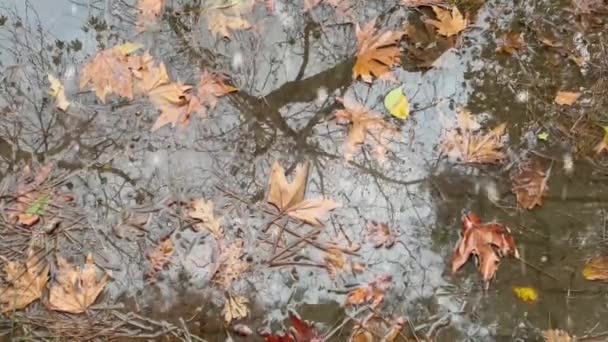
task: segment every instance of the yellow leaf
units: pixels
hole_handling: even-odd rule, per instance
[[[436,6],[432,6],[433,10],[438,20],[427,19],[425,22],[436,27],[438,34],[448,37],[456,35],[465,29],[467,21],[455,5],[451,10],[447,10]]]
[[[405,120],[409,114],[409,103],[401,87],[392,90],[386,95],[384,100],[384,104],[390,114],[397,118]]]
[[[582,94],[579,92],[562,91],[558,91],[554,100],[558,105],[562,105],[567,106],[573,105],[579,98]]]
[[[65,89],[61,82],[51,74],[48,74],[48,80],[50,84],[50,88],[49,95],[56,99],[56,105],[59,110],[65,111],[69,107],[70,103],[67,99],[65,93]]]
[[[599,256],[591,259],[585,266],[583,270],[583,275],[585,279],[590,280],[599,280],[608,281],[608,256]]]
[[[536,290],[534,288],[530,287],[513,287],[513,290],[516,296],[521,300],[526,303],[535,303],[538,299],[538,294]]]

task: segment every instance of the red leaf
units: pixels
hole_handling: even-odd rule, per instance
[[[290,329],[295,337],[295,342],[321,342],[322,340],[321,336],[319,336],[318,332],[314,329],[313,325],[303,320],[294,312],[289,312],[289,317],[293,327]]]

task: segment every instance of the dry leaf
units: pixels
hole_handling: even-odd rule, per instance
[[[366,108],[361,104],[349,97],[342,98],[344,99],[339,99],[343,104],[345,108],[335,112],[336,121],[341,124],[351,124],[351,128],[345,143],[345,156],[346,160],[351,160],[359,149],[359,146],[366,142],[374,148],[374,154],[377,160],[381,163],[385,160],[385,156],[389,148],[390,139],[398,136],[399,131],[397,127],[385,121],[380,117]]]
[[[448,5],[447,4],[446,0],[402,0],[402,4],[407,7],[412,7],[433,6],[440,6],[444,7]]]
[[[346,263],[343,252],[339,249],[335,248],[329,248],[326,252],[324,258],[325,263],[328,271],[331,277],[335,277],[338,273],[344,269]]]
[[[324,216],[330,211],[338,207],[340,205],[331,199],[324,199],[304,200],[308,170],[307,164],[303,165],[298,165],[296,169],[296,174],[293,181],[290,184],[285,177],[285,170],[276,160],[273,164],[270,178],[267,202],[275,206],[279,211],[284,212],[288,215],[303,222],[319,227],[323,226],[320,218]]]
[[[542,206],[543,197],[548,193],[549,189],[547,184],[548,174],[544,172],[539,162],[535,160],[534,162],[523,163],[512,176],[512,183],[513,183],[511,191],[516,195],[519,207],[530,210],[537,206]]]
[[[594,147],[594,152],[595,150],[596,154],[601,154],[604,150],[608,150],[608,126],[602,126],[604,135],[603,137],[598,144]]]
[[[224,38],[230,38],[230,31],[239,30],[246,30],[252,27],[250,23],[245,19],[244,19],[239,16],[226,16],[220,10],[209,11],[208,20],[209,29],[214,36],[218,35]]]
[[[227,293],[225,303],[222,312],[225,322],[228,324],[234,320],[245,318],[248,316],[249,310],[247,305],[249,302],[246,298],[242,296],[238,296]]]
[[[161,115],[157,119],[151,130],[153,132],[165,125],[171,123],[172,127],[178,125],[182,127],[186,126],[190,121],[191,115],[204,109],[197,97],[192,94],[191,87],[180,83],[171,83],[155,88],[149,92],[149,98],[156,108],[161,111]]]
[[[8,261],[3,269],[5,277],[8,286],[0,286],[0,314],[15,310],[23,309],[32,302],[41,297],[43,291],[48,281],[49,265],[36,254],[33,250],[29,250],[27,259],[24,264]]]
[[[89,306],[93,304],[98,296],[102,291],[109,279],[108,273],[98,279],[97,269],[90,253],[86,258],[85,264],[83,268],[69,264],[63,257],[57,255],[57,273],[55,276],[55,282],[50,286],[49,301],[49,308],[53,310],[62,311],[72,313],[83,313]]]
[[[221,225],[221,217],[218,218],[214,216],[213,209],[214,211],[214,205],[212,201],[206,201],[201,198],[192,201],[188,210],[187,214],[192,218],[201,221],[194,226],[198,231],[206,230],[213,235],[216,240],[223,238],[224,234]]]
[[[591,259],[585,266],[583,270],[583,276],[588,280],[595,280],[608,281],[608,256],[599,256]]]
[[[373,243],[375,248],[379,248],[383,246],[386,248],[390,248],[394,245],[395,241],[395,237],[392,233],[390,228],[387,223],[380,223],[372,222],[367,224],[366,229],[366,234],[367,240]]]
[[[452,260],[452,272],[455,273],[465,264],[472,255],[478,258],[479,264],[479,271],[486,282],[493,278],[497,270],[501,258],[508,255],[519,258],[514,239],[508,228],[496,223],[490,223],[482,224],[479,218],[474,214],[463,215],[463,227],[462,236],[454,252]]]
[[[547,330],[543,331],[543,337],[545,341],[546,342],[574,342],[576,341],[576,337],[572,337],[566,332],[562,330],[554,329],[550,329],[552,330]]]
[[[398,317],[394,319],[388,319],[379,315],[374,315],[372,316],[368,316],[363,322],[355,324],[349,340],[349,342],[382,342],[411,341],[431,341],[423,337],[419,332],[417,336],[407,336],[403,330],[408,321],[402,317]]]
[[[578,92],[562,91],[558,91],[554,100],[558,105],[563,105],[568,106],[572,105],[578,100],[582,93]]]
[[[133,75],[135,79],[134,90],[136,94],[147,94],[152,90],[164,85],[170,84],[171,82],[164,64],[160,63],[156,64],[152,56],[147,52],[140,56],[132,56],[130,62]]]
[[[165,4],[165,0],[138,0],[137,6],[139,13],[137,24],[137,31],[140,32],[144,31],[146,27],[151,23],[157,22],[161,15]]]
[[[523,49],[526,45],[523,35],[523,33],[512,32],[508,32],[503,35],[501,42],[496,51],[506,53],[511,55],[515,54],[518,50]]]
[[[216,73],[212,73],[204,70],[200,78],[197,95],[201,104],[205,105],[210,110],[214,109],[217,103],[219,97],[220,97],[239,90],[236,88],[227,84],[228,77],[224,75]]]
[[[430,25],[420,25],[418,26],[411,23],[407,23],[404,30],[408,44],[406,46],[407,55],[412,61],[403,65],[404,68],[408,68],[411,64],[414,68],[415,71],[420,68],[431,68],[435,66],[434,62],[440,58],[446,51],[454,47],[455,41],[452,39],[443,39],[439,38]]]
[[[147,257],[149,261],[150,265],[150,269],[147,273],[148,278],[154,279],[158,273],[164,269],[170,261],[171,258],[174,253],[175,249],[174,243],[170,237],[161,240],[155,248],[149,253]]]
[[[392,286],[392,277],[389,275],[382,275],[377,277],[365,286],[356,288],[348,293],[346,299],[346,305],[354,305],[369,304],[373,306],[378,306],[383,301],[384,295],[388,289]]]
[[[56,78],[52,75],[48,73],[48,80],[50,84],[50,91],[49,93],[51,97],[55,98],[56,102],[56,107],[61,110],[64,111],[69,107],[70,103],[67,99],[65,93],[65,89],[62,83]]]
[[[361,28],[357,23],[356,30],[357,44],[358,48],[357,53],[357,59],[353,69],[353,78],[357,79],[360,75],[362,80],[368,83],[372,82],[374,76],[378,78],[383,77],[395,66],[400,63],[401,50],[399,46],[399,41],[406,32],[400,31],[386,31],[381,33],[377,33],[374,27],[376,20],[372,20]]]
[[[51,200],[55,193],[51,191],[43,192],[40,191],[41,185],[46,181],[50,174],[54,169],[54,163],[48,163],[40,167],[33,181],[28,181],[31,172],[28,166],[21,173],[18,185],[15,191],[16,195],[15,201],[9,207],[9,220],[15,223],[30,227],[39,222],[41,217],[44,213],[46,207]]]
[[[501,124],[485,134],[478,132],[480,126],[466,109],[460,107],[458,114],[458,126],[447,133],[442,143],[441,148],[442,152],[451,158],[458,159],[466,163],[502,163],[506,157],[502,150],[504,146],[503,139],[503,135],[505,134],[506,124]]]
[[[243,254],[243,249],[244,241],[239,239],[238,239],[226,247],[220,246],[220,255],[217,262],[217,269],[214,274],[213,281],[217,284],[227,289],[231,286],[232,282],[236,280],[249,270],[249,265],[246,261],[242,260]]]
[[[436,6],[432,6],[434,12],[438,20],[426,19],[425,22],[436,27],[438,34],[448,37],[453,36],[458,34],[466,28],[467,24],[467,21],[455,5],[451,10],[444,9]]]

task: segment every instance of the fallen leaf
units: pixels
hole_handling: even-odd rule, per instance
[[[514,54],[525,47],[526,45],[523,35],[523,33],[511,32],[506,32],[503,36],[499,45],[496,50],[498,52],[506,53],[510,55]]]
[[[205,230],[212,234],[216,240],[223,238],[224,234],[221,224],[222,217],[218,218],[214,216],[213,209],[214,211],[214,205],[212,201],[207,201],[201,198],[193,200],[190,204],[190,207],[187,212],[188,216],[201,222],[193,226],[199,231],[203,231]]]
[[[220,10],[209,11],[208,20],[209,29],[214,36],[220,35],[218,36],[225,38],[230,38],[231,34],[230,31],[241,30],[246,30],[252,27],[250,23],[245,19],[239,16],[226,16]]]
[[[226,83],[228,81],[228,77],[224,75],[216,73],[212,73],[204,70],[200,78],[197,94],[199,101],[210,110],[214,109],[217,103],[219,97],[221,97],[238,90],[238,89]]]
[[[290,310],[289,317],[292,325],[291,332],[294,337],[296,342],[321,342],[325,340],[314,328],[312,324],[303,320],[294,312]]]
[[[247,337],[253,334],[254,333],[252,329],[248,326],[244,324],[235,324],[234,326],[233,324],[232,331],[233,331],[238,335],[242,337]]]
[[[374,154],[376,159],[381,163],[385,160],[385,156],[389,148],[390,138],[397,138],[399,131],[397,127],[385,121],[376,114],[366,108],[355,100],[349,97],[338,99],[343,104],[345,108],[335,112],[336,121],[340,124],[351,124],[351,128],[345,143],[345,156],[346,160],[352,160],[361,145],[367,142],[370,145],[374,147]]]
[[[458,126],[447,133],[442,143],[441,150],[449,157],[461,160],[466,163],[502,163],[506,157],[502,150],[504,146],[503,139],[506,128],[506,124],[501,124],[485,134],[479,132],[480,126],[468,110],[461,108],[458,111]]]
[[[270,178],[267,202],[275,206],[279,211],[303,222],[318,227],[324,226],[319,219],[324,216],[330,211],[341,206],[333,200],[327,199],[303,200],[306,189],[306,183],[308,175],[308,168],[307,164],[297,166],[295,176],[293,182],[288,183],[285,175],[285,170],[276,160],[273,164]]]
[[[56,107],[64,112],[69,107],[70,103],[67,99],[65,93],[65,89],[62,83],[56,78],[52,75],[48,73],[48,80],[50,84],[50,89],[49,93],[51,97],[55,98],[56,102]]]
[[[42,293],[48,281],[49,266],[44,260],[40,258],[40,253],[36,253],[32,250],[29,250],[27,260],[23,263],[8,261],[3,269],[5,277],[8,286],[0,286],[0,314],[15,310],[22,309],[34,301],[42,296]]]
[[[585,266],[583,270],[583,275],[585,279],[590,280],[597,280],[608,281],[608,256],[599,256],[591,259]]]
[[[16,223],[29,227],[34,225],[39,222],[47,205],[53,197],[61,199],[68,196],[55,196],[58,194],[54,190],[41,191],[41,186],[47,179],[54,168],[54,163],[49,163],[40,167],[32,182],[29,176],[30,171],[28,166],[22,172],[18,185],[15,191],[16,194],[14,202],[9,207],[9,220]]]
[[[328,271],[331,277],[335,277],[338,273],[344,269],[346,263],[343,252],[339,249],[335,248],[329,248],[325,253],[324,260]]]
[[[171,83],[170,79],[164,64],[162,63],[156,63],[151,55],[147,52],[140,56],[132,56],[130,62],[132,72],[135,79],[134,90],[135,94],[147,94],[152,90]]]
[[[353,330],[349,339],[349,342],[385,342],[408,341],[430,341],[430,339],[426,339],[418,333],[416,336],[406,336],[407,334],[403,330],[407,323],[407,320],[402,317],[398,317],[394,319],[387,318],[376,315],[366,317],[363,322],[359,322],[353,326]]]
[[[411,64],[414,68],[411,71],[416,71],[421,68],[424,69],[435,67],[435,62],[449,50],[454,47],[455,43],[454,39],[443,38],[437,35],[434,30],[434,26],[428,24],[420,25],[415,25],[411,23],[407,23],[404,30],[407,43],[406,47],[408,63],[404,63],[403,68],[409,68]]]
[[[413,7],[432,6],[447,6],[447,1],[445,0],[402,0],[402,4],[407,7]]]
[[[348,293],[346,299],[346,305],[354,305],[369,304],[373,306],[378,306],[383,301],[385,293],[392,285],[392,277],[389,275],[383,275],[375,277],[375,279],[364,286],[356,288]]]
[[[384,77],[392,68],[400,63],[401,50],[399,46],[399,42],[404,34],[404,31],[385,31],[378,34],[374,28],[375,20],[372,20],[361,28],[358,24],[356,26],[357,48],[357,59],[353,69],[353,78],[357,79],[360,76],[363,81],[368,83],[372,83],[373,77],[380,78]]]
[[[249,269],[249,265],[246,261],[242,259],[244,252],[243,250],[244,240],[238,239],[226,247],[220,245],[220,254],[217,263],[217,268],[213,276],[213,282],[225,288],[229,288],[233,282],[243,276]]]
[[[192,87],[179,83],[170,83],[152,89],[149,93],[150,100],[157,109],[161,111],[161,115],[158,117],[151,130],[153,132],[157,130],[165,125],[170,123],[174,128],[177,124],[182,127],[186,126],[190,121],[191,115],[204,109],[198,98],[190,92]]]
[[[49,301],[48,305],[50,309],[72,313],[81,313],[94,303],[96,299],[102,291],[109,279],[108,274],[104,274],[99,280],[96,268],[91,253],[86,258],[85,264],[83,268],[69,264],[63,257],[57,255],[57,272],[55,276],[55,282],[50,286]]]
[[[546,132],[542,132],[537,134],[537,138],[542,141],[548,141],[549,135],[550,134]]]
[[[250,302],[243,296],[238,296],[227,293],[225,303],[222,312],[225,322],[228,324],[234,320],[242,319],[248,317],[249,311],[247,304]]]
[[[432,6],[432,8],[435,13],[437,20],[430,19],[426,19],[425,22],[436,27],[438,34],[448,37],[453,36],[458,34],[466,28],[467,24],[467,20],[463,16],[456,6],[452,7],[451,10],[446,9],[436,6]]]
[[[479,263],[478,267],[484,281],[487,282],[493,278],[497,270],[501,258],[508,255],[519,258],[514,239],[508,228],[496,223],[489,223],[483,224],[477,215],[473,214],[468,214],[463,216],[463,227],[462,236],[454,251],[452,262],[452,273],[457,272],[468,260],[472,255],[478,258]]]
[[[608,126],[602,126],[602,127],[604,131],[604,136],[600,142],[594,147],[594,151],[598,154],[602,153],[604,150],[608,150]]]
[[[165,0],[138,0],[137,6],[139,13],[137,24],[137,31],[140,32],[144,31],[147,26],[151,23],[154,23],[158,21],[162,13],[165,4]]]
[[[552,330],[546,330],[542,332],[545,342],[574,342],[576,341],[576,337],[572,337],[566,332],[562,330],[554,329],[550,329]]]
[[[519,207],[530,210],[537,206],[542,206],[543,197],[548,193],[549,189],[548,184],[547,186],[548,175],[537,160],[526,162],[521,165],[511,177],[513,185],[511,190],[516,196]]]
[[[513,290],[516,296],[521,300],[526,303],[534,303],[538,301],[538,293],[535,288],[529,287],[513,287]]]
[[[394,89],[387,93],[384,99],[384,104],[390,114],[397,118],[404,120],[408,117],[409,113],[409,103],[401,87]]]
[[[171,238],[167,236],[167,238],[161,240],[155,248],[147,255],[150,265],[150,269],[147,273],[147,277],[151,279],[155,279],[157,274],[165,268],[168,264],[175,250],[174,244]]]
[[[554,100],[558,105],[568,106],[572,105],[578,100],[582,93],[578,92],[562,91],[558,91]]]
[[[375,248],[379,248],[383,246],[386,248],[390,248],[394,245],[395,241],[395,237],[387,223],[380,223],[372,222],[367,224],[365,234],[368,241],[372,242]]]

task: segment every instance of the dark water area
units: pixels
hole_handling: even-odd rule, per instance
[[[404,316],[412,336],[401,335],[395,341],[424,341],[424,334],[434,341],[542,341],[542,330],[561,329],[590,341],[608,340],[608,284],[584,279],[582,269],[588,259],[608,249],[608,159],[592,150],[604,135],[608,62],[605,31],[608,7],[582,15],[570,1],[452,1],[468,15],[469,25],[455,40],[422,38],[417,44],[404,38],[402,64],[394,70],[395,81],[375,80],[371,85],[351,77],[357,49],[355,26],[376,18],[377,28],[402,29],[409,23],[423,28],[423,18],[433,15],[429,7],[407,8],[398,1],[352,0],[346,15],[327,3],[304,12],[303,1],[277,1],[270,12],[260,0],[244,16],[254,25],[250,30],[232,30],[229,40],[209,33],[207,10],[247,2],[167,0],[161,19],[138,33],[136,1],[115,0],[0,1],[0,192],[4,210],[25,165],[56,164],[51,179],[59,189],[73,194],[72,204],[49,211],[36,228],[15,227],[3,212],[0,227],[0,265],[23,259],[28,246],[36,245],[52,265],[58,254],[78,264],[91,252],[99,269],[111,272],[111,279],[91,309],[82,314],[59,314],[38,301],[21,310],[0,315],[0,337],[8,341],[68,340],[261,341],[258,330],[288,330],[288,309],[315,323],[315,329],[331,341],[347,341],[362,309],[344,305],[348,291],[388,274],[393,281],[378,309],[387,320]],[[134,41],[166,66],[171,79],[194,85],[204,70],[225,73],[238,91],[219,98],[216,107],[204,117],[194,116],[187,128],[166,127],[150,132],[159,113],[147,99],[110,96],[105,104],[78,82],[84,66],[99,50]],[[267,213],[266,197],[272,165],[277,159],[292,178],[298,162],[310,163],[306,198],[327,197],[340,203],[319,229],[292,222],[290,228],[303,235],[311,233],[317,241],[361,248],[345,257],[345,269],[333,275],[324,266],[327,250],[306,244],[290,264],[269,265],[276,231],[265,230],[274,218]],[[486,291],[472,261],[454,276],[449,265],[462,228],[461,215],[470,210],[485,221],[497,221],[511,228],[523,261],[506,258]],[[469,109],[485,128],[507,122],[506,163],[499,165],[469,165],[443,157],[439,147],[446,131],[453,126],[460,106]],[[368,145],[350,161],[345,160],[344,145],[349,128],[336,123],[334,111],[343,107],[338,98],[350,95],[400,128],[382,164]],[[184,205],[196,197],[211,200],[222,223],[226,243],[243,240],[243,260],[248,269],[225,289],[213,281],[222,247],[210,233],[193,230]],[[510,176],[524,160],[536,159],[549,174],[543,205],[532,210],[518,209]],[[222,314],[227,293],[248,298],[250,314],[237,322],[253,329],[253,335],[240,338]],[[402,85],[412,110],[406,121],[392,118],[382,104],[386,92]],[[176,244],[170,263],[149,282],[149,252],[167,236]],[[397,238],[394,246],[376,248],[365,239],[365,227],[370,222],[386,222]],[[48,73],[61,80],[71,104],[67,111],[58,110],[49,94]],[[512,56],[495,50],[506,32],[523,32],[525,48]],[[566,89],[583,93],[574,106],[557,106],[553,100],[557,91]],[[521,301],[512,290],[520,286],[536,288],[540,297],[534,304]],[[45,230],[53,217],[62,221],[57,230]],[[347,268],[355,262],[366,266],[362,274]]]

